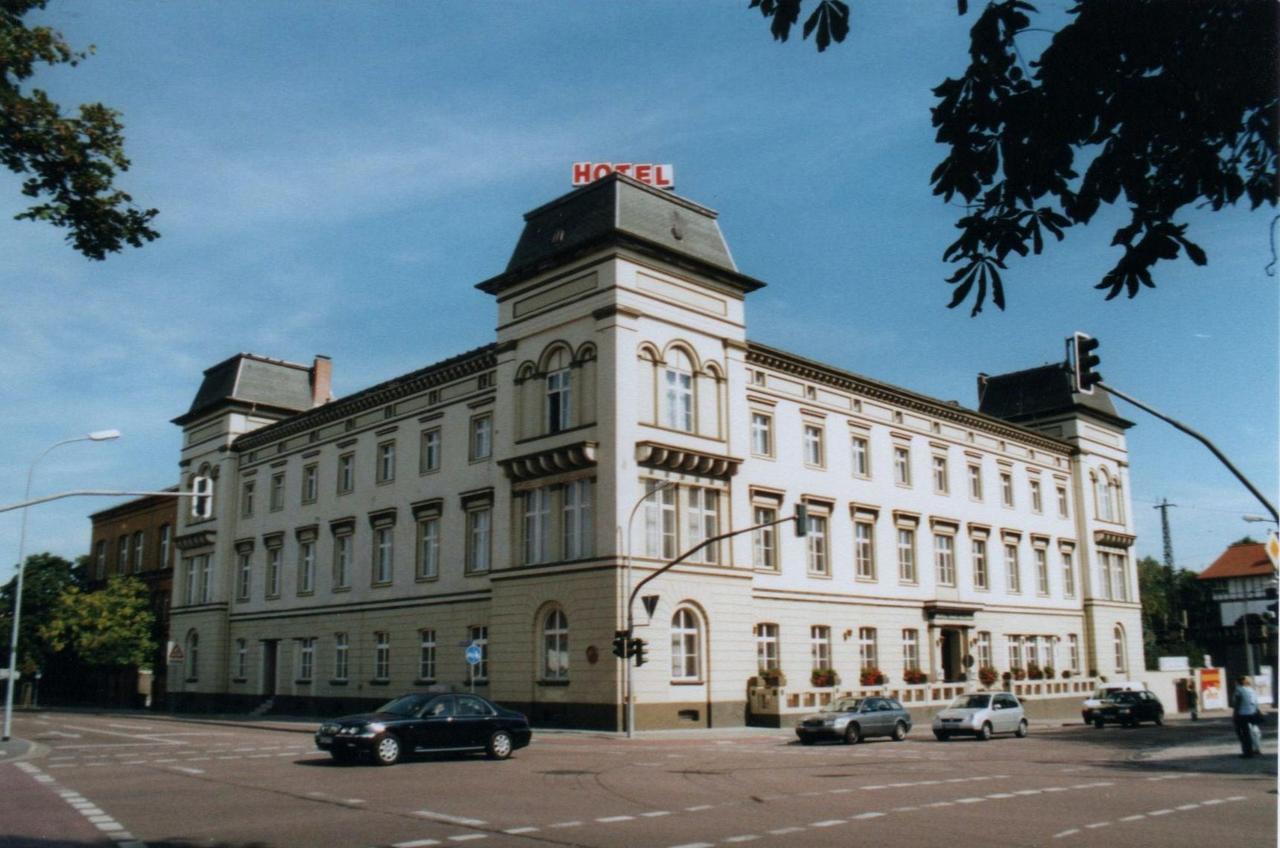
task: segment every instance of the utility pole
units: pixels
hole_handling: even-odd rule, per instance
[[[1168,502],[1167,498],[1163,498],[1154,508],[1161,511],[1164,570],[1163,577],[1165,601],[1163,605],[1165,610],[1161,626],[1161,639],[1167,640],[1171,629],[1175,628],[1179,620],[1186,613],[1181,608],[1181,599],[1175,591],[1175,586],[1171,532],[1168,515],[1168,509],[1177,506]]]
[[[1174,564],[1170,525],[1167,510],[1178,505],[1169,503],[1165,497],[1159,504],[1155,505],[1155,509],[1160,510],[1162,515],[1161,519],[1162,527],[1164,565],[1171,573]]]

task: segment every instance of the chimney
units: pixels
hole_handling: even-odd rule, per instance
[[[332,365],[330,357],[322,355],[316,355],[310,373],[310,382],[312,393],[312,408],[331,402],[333,397],[331,389]]]
[[[984,372],[980,372],[977,376],[977,383],[978,405],[980,408],[985,394],[989,378],[989,375]]]

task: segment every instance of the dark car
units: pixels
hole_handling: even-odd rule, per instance
[[[795,730],[801,744],[812,744],[820,739],[841,740],[851,744],[872,736],[888,736],[897,741],[903,740],[912,727],[911,715],[893,698],[869,697],[839,699],[828,706],[821,713],[804,718]]]
[[[494,760],[509,757],[514,750],[528,745],[531,737],[530,723],[523,714],[504,708],[474,694],[410,694],[393,699],[372,713],[348,716],[326,721],[315,734],[316,745],[344,763],[369,755],[379,765],[392,765],[406,755],[419,751],[460,751],[483,750]]]
[[[1163,725],[1164,708],[1156,695],[1147,690],[1119,692],[1112,694],[1103,702],[1102,706],[1093,712],[1093,723],[1096,728],[1101,728],[1108,723],[1117,723],[1127,726],[1136,726],[1144,721],[1150,721],[1158,725]]]

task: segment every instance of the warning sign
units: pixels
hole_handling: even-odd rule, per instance
[[[1271,531],[1265,546],[1265,549],[1274,569],[1280,569],[1280,537],[1278,537],[1276,531]]]
[[[172,664],[175,663],[182,663],[185,659],[185,653],[179,644],[173,643],[170,648],[168,654],[168,662]]]

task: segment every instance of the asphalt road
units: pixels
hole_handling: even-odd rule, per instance
[[[196,721],[151,716],[45,712],[18,714],[14,734],[33,744],[0,757],[0,847],[147,846],[422,848],[429,846],[636,846],[640,848],[711,848],[715,846],[1006,846],[1275,846],[1277,789],[1274,735],[1267,738],[1264,758],[1240,760],[1228,720],[1174,721],[1161,728],[1035,727],[1027,739],[939,742],[918,726],[907,741],[803,747],[786,731],[697,731],[646,736],[632,740],[604,734],[535,732],[534,744],[501,763],[474,756],[428,756],[389,768],[338,765],[314,748],[308,726]]]

